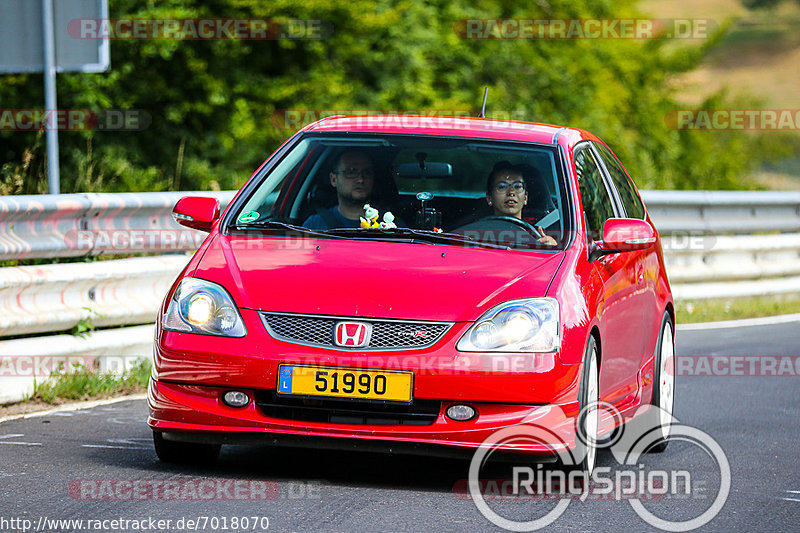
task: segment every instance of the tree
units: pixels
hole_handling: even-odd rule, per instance
[[[97,131],[61,133],[62,191],[236,188],[304,119],[322,115],[323,110],[410,110],[470,113],[479,107],[483,86],[490,86],[488,116],[573,125],[592,130],[612,146],[641,187],[741,187],[741,177],[758,161],[742,134],[671,130],[664,118],[679,106],[669,82],[673,75],[694,68],[713,41],[702,47],[667,46],[667,39],[466,39],[463,30],[466,19],[600,19],[640,17],[631,1],[555,0],[532,3],[490,0],[478,7],[465,0],[363,0],[339,1],[260,0],[110,0],[111,18],[200,18],[255,19],[270,17],[288,29],[292,20],[321,21],[324,38],[256,40],[114,40],[111,44],[111,70],[103,74],[59,74],[59,104],[61,108],[136,109],[151,115],[152,123],[142,132]],[[25,154],[37,161],[43,156],[35,133],[0,132],[3,175],[7,182],[21,175]],[[6,109],[40,107],[43,101],[41,75],[0,76],[0,100]],[[40,163],[26,166],[23,190],[6,185],[11,192],[44,192],[46,180]]]

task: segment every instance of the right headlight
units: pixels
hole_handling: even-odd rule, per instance
[[[221,286],[212,282],[196,278],[186,277],[180,283],[169,302],[168,308],[162,319],[162,325],[166,330],[234,337],[243,337],[246,333],[245,326],[236,306],[227,291]]]
[[[456,346],[457,350],[464,352],[555,352],[560,348],[559,325],[559,305],[556,299],[548,297],[540,297],[509,301],[494,307],[478,319],[475,323],[462,337]]]

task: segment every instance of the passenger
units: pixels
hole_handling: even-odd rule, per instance
[[[487,191],[486,198],[489,206],[493,208],[495,216],[508,216],[522,220],[522,211],[528,200],[528,193],[523,171],[525,165],[513,165],[507,161],[501,161],[494,165],[487,181]],[[542,244],[554,246],[558,244],[552,236],[546,235],[541,227],[536,228],[542,236],[536,241]]]

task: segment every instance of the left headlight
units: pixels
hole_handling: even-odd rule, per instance
[[[555,352],[560,348],[559,325],[559,306],[556,299],[547,297],[509,301],[496,306],[484,314],[462,337],[455,348],[463,352]]]
[[[231,297],[223,287],[215,283],[196,278],[186,277],[180,283],[169,302],[168,308],[162,319],[162,325],[166,330],[234,337],[243,337],[246,333],[243,321]]]

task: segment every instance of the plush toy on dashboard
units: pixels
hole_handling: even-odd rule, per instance
[[[365,217],[360,217],[360,224],[361,228],[369,229],[372,228],[378,228],[379,226],[378,219],[379,215],[379,211],[368,204],[365,204],[364,207],[365,213]]]
[[[397,228],[397,226],[394,222],[395,218],[391,212],[387,211],[384,215],[383,220],[379,225],[381,229],[388,229]]]

